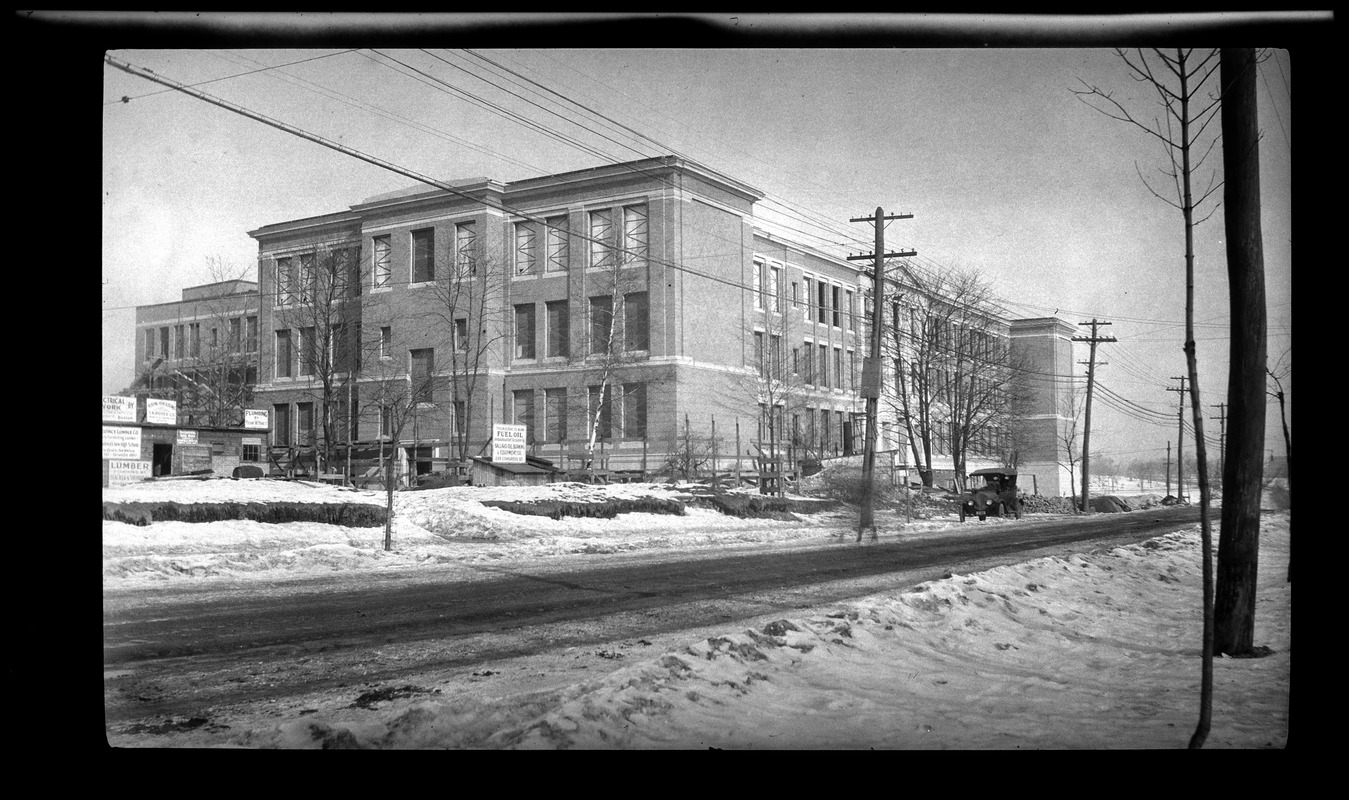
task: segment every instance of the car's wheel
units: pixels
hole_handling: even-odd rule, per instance
[[[1015,519],[1021,519],[1022,513],[1022,506],[1019,500],[1014,502],[1013,508],[1014,510],[1014,515]]]
[[[966,520],[966,516],[965,507],[963,503],[959,507],[958,511],[959,515],[959,521],[963,522]]]
[[[998,517],[1004,517],[1004,505],[1000,500],[994,508],[994,515]]]

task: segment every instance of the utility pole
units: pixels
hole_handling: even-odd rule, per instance
[[[1220,409],[1218,420],[1220,424],[1220,453],[1218,473],[1220,477],[1220,489],[1222,485],[1221,478],[1223,474],[1225,454],[1225,433],[1226,403],[1220,403],[1209,407],[1216,407]]]
[[[878,420],[878,404],[880,389],[880,366],[884,297],[884,259],[892,257],[908,257],[916,255],[916,251],[886,253],[884,247],[884,224],[886,220],[912,218],[912,214],[885,215],[881,207],[877,207],[872,217],[852,218],[849,222],[872,222],[875,234],[875,250],[873,254],[848,255],[848,260],[874,259],[870,356],[864,360],[862,394],[865,400],[866,426],[864,445],[863,478],[864,485],[857,540],[861,543],[864,529],[870,528],[875,538],[874,505],[874,473]]]
[[[1167,391],[1178,392],[1180,401],[1179,412],[1179,436],[1177,446],[1177,497],[1179,502],[1184,502],[1185,498],[1183,478],[1183,452],[1184,430],[1184,410],[1185,394],[1189,390],[1186,384],[1187,378],[1171,376],[1171,380],[1178,380],[1182,383],[1179,388],[1167,387]]]
[[[1091,425],[1091,407],[1093,394],[1096,347],[1098,343],[1116,342],[1115,337],[1098,337],[1098,326],[1110,325],[1110,322],[1101,322],[1094,318],[1090,323],[1082,322],[1081,325],[1091,325],[1091,337],[1072,336],[1072,341],[1084,341],[1090,343],[1090,352],[1087,376],[1088,376],[1083,441],[1082,466],[1082,487],[1081,508],[1084,514],[1090,514],[1089,495],[1089,448]]]
[[[1170,478],[1171,472],[1170,468],[1171,462],[1171,444],[1168,440],[1167,445],[1166,468],[1166,494],[1170,496]]]

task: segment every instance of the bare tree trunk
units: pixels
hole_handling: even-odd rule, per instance
[[[1232,422],[1224,481],[1228,491],[1223,504],[1218,559],[1218,580],[1215,601],[1215,649],[1230,655],[1246,655],[1252,651],[1255,607],[1266,404],[1264,377],[1266,368],[1265,303],[1261,226],[1255,52],[1250,49],[1223,49],[1221,56],[1225,184],[1224,201],[1232,328],[1231,332],[1228,404]]]

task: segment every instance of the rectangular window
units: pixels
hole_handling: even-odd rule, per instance
[[[456,224],[455,235],[455,264],[458,276],[476,275],[476,261],[477,257],[476,242],[476,229],[473,221]]]
[[[590,297],[590,330],[589,353],[593,355],[608,353],[613,319],[613,296],[608,296]]]
[[[842,289],[838,286],[832,286],[832,326],[842,328]]]
[[[611,210],[605,209],[590,212],[589,216],[590,230],[590,267],[595,268],[613,268],[615,264],[612,240],[614,235],[614,229]]]
[[[649,349],[649,311],[648,294],[644,292],[627,293],[624,297],[624,350],[629,351],[645,351]]]
[[[812,385],[815,383],[814,352],[814,344],[808,341],[803,344],[803,371],[804,383]]]
[[[834,348],[834,366],[835,370],[834,379],[834,386],[841,389],[846,388],[844,381],[844,372],[843,368],[844,364],[843,356],[843,352],[841,348]]]
[[[846,290],[846,329],[852,331],[856,329],[855,314],[855,302],[853,290]]]
[[[350,336],[351,332],[346,324],[339,323],[331,325],[330,332],[330,351],[329,356],[334,372],[350,372],[354,369]]]
[[[771,309],[773,313],[782,313],[782,269],[779,267],[770,267],[770,284],[769,289]]]
[[[185,328],[182,324],[174,327],[174,359],[183,359],[185,356],[185,347],[186,343]]]
[[[763,264],[757,260],[753,262],[752,271],[752,292],[754,299],[754,306],[756,310],[764,310],[763,291]]]
[[[246,351],[250,353],[256,353],[258,350],[258,317],[254,316],[249,316],[246,320],[246,335],[247,339],[246,346]]]
[[[385,326],[380,328],[379,351],[378,355],[380,359],[387,359],[392,357],[391,338],[391,327]]]
[[[767,365],[765,351],[764,333],[756,330],[753,335],[754,339],[754,363],[760,377],[767,377]]]
[[[778,335],[770,335],[769,360],[770,377],[776,380],[781,380],[783,376],[782,347],[782,337]]]
[[[453,402],[453,430],[456,432],[467,432],[467,405],[465,400],[457,400]]]
[[[229,348],[229,352],[234,353],[241,352],[243,343],[242,338],[242,318],[231,318],[228,322]]]
[[[393,407],[386,405],[380,407],[380,436],[384,438],[391,438],[393,429]]]
[[[849,370],[848,368],[849,378],[849,388],[854,389],[859,388],[857,366],[857,362],[856,351],[849,350],[848,354]]]
[[[624,266],[645,266],[648,260],[649,244],[648,210],[646,204],[623,207],[623,257],[622,262]]]
[[[314,303],[317,287],[316,283],[315,256],[311,253],[298,255],[298,276],[296,290],[298,292],[301,303]]]
[[[829,388],[829,348],[825,343],[818,345],[818,363],[819,385],[824,388]]]
[[[546,271],[551,272],[566,272],[569,268],[569,245],[567,225],[568,219],[566,215],[545,219],[547,258]]]
[[[430,348],[410,350],[410,379],[412,395],[416,402],[433,402],[434,350]]]
[[[469,348],[468,322],[467,318],[456,318],[454,321],[454,346],[457,351],[467,353]]]
[[[292,444],[290,433],[290,409],[289,404],[278,404],[273,406],[272,423],[273,446],[287,446]]]
[[[434,264],[434,229],[426,229],[412,232],[412,282],[417,283],[433,281],[435,277]]]
[[[276,305],[281,306],[289,305],[295,302],[294,285],[295,278],[292,258],[285,257],[275,259],[275,271],[274,278],[276,290],[275,295]]]
[[[804,302],[803,304],[805,321],[812,322],[814,318],[814,304],[815,300],[813,292],[813,281],[810,276],[803,277],[804,297]]]
[[[825,325],[829,320],[828,298],[829,300],[829,286],[822,280],[817,281],[817,322]]]
[[[159,338],[160,342],[158,351],[158,355],[163,358],[168,359],[170,355],[170,327],[161,327],[159,330]]]
[[[392,276],[390,236],[373,237],[372,244],[372,256],[373,260],[372,269],[373,278],[372,283],[373,289],[390,286]]]
[[[565,441],[567,437],[567,390],[563,388],[545,389],[545,441],[552,443],[559,443]]]
[[[513,423],[526,426],[526,442],[532,444],[535,440],[534,417],[534,390],[514,390],[512,397]]]
[[[296,424],[297,444],[311,447],[315,442],[315,423],[314,404],[310,402],[296,403],[297,426]]]
[[[147,361],[152,360],[155,356],[155,329],[146,329],[144,332],[144,357]]]
[[[602,392],[600,386],[590,386],[587,391],[588,397],[588,416],[587,424],[598,418],[596,430],[597,439],[610,439],[612,435],[612,421],[611,384],[605,384]]]
[[[201,328],[200,323],[193,323],[188,326],[188,332],[189,342],[188,349],[189,357],[194,358],[199,358],[201,354]],[[256,324],[256,318],[251,318]],[[252,350],[256,352],[256,345]],[[256,340],[256,329],[254,335]]]
[[[801,355],[800,348],[793,348],[792,353],[791,370],[793,375],[799,375],[801,371]]]
[[[623,385],[623,416],[624,438],[631,440],[645,438],[647,434],[647,401],[646,384],[642,383]]]
[[[517,222],[515,226],[515,271],[516,275],[533,274],[536,270],[537,253],[536,244],[536,233],[533,223],[525,222]]]
[[[255,463],[260,461],[260,445],[254,444],[242,444],[241,461],[246,462],[253,462]]]
[[[275,334],[275,371],[278,378],[289,378],[293,376],[293,357],[291,343],[291,332],[287,330],[277,330]]]
[[[548,357],[567,357],[569,353],[569,302],[565,300],[551,301],[546,303],[547,326],[546,331]]]
[[[515,316],[515,359],[532,359],[536,357],[535,328],[535,308],[533,303],[514,306]]]
[[[316,331],[314,327],[300,328],[299,351],[299,366],[298,375],[303,376],[309,376],[314,375],[318,359],[318,343],[316,337]]]

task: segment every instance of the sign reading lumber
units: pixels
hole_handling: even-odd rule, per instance
[[[511,463],[522,464],[526,463],[526,446],[527,426],[511,424],[493,424],[492,459],[493,463]]]
[[[151,462],[147,460],[134,459],[126,460],[115,459],[108,461],[107,467],[108,471],[108,486],[138,482],[151,477]]]

